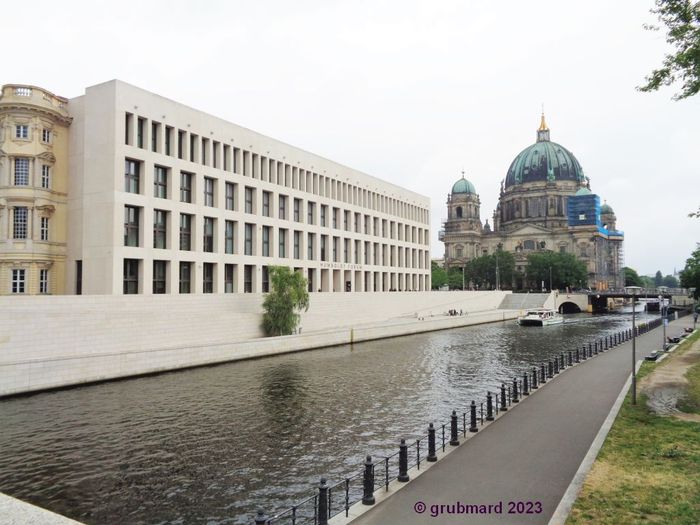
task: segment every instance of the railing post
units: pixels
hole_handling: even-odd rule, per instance
[[[569,350],[568,353],[568,366],[571,367],[573,365],[572,354],[571,350]]]
[[[518,395],[518,385],[517,378],[514,378],[513,380],[512,399],[512,403],[517,403],[519,402]]]
[[[594,355],[598,355],[598,340],[594,341]]]
[[[541,384],[544,384],[546,381],[545,364],[541,364]]]
[[[591,358],[593,354],[592,353],[592,346],[590,342],[588,344],[588,357]]]
[[[500,410],[503,411],[507,411],[508,409],[506,405],[506,388],[504,383],[502,383],[501,388],[501,406]]]
[[[580,358],[579,349],[577,346],[575,353],[575,361],[576,363],[580,363]]]
[[[372,462],[371,456],[367,454],[364,465],[363,486],[363,492],[362,505],[375,505],[375,498],[373,494],[374,490],[374,468]]]
[[[406,444],[405,439],[401,439],[400,445],[399,458],[399,474],[397,478],[399,482],[408,482],[410,478],[407,473],[408,469],[408,448]]]
[[[436,462],[437,460],[436,452],[435,431],[434,424],[430,422],[428,432],[428,455],[425,461],[432,462]]]
[[[268,522],[269,518],[265,515],[263,510],[262,509],[258,509],[256,515],[254,519],[254,524],[257,525],[266,525]]]
[[[551,358],[548,362],[548,366],[547,377],[549,379],[553,378],[554,372],[553,364]]]
[[[325,478],[321,478],[319,486],[318,505],[318,525],[328,525],[328,487],[326,483],[327,480]]]
[[[558,358],[556,355],[553,360],[554,367],[553,368],[553,372],[554,374],[558,374],[559,372],[559,363]]]
[[[451,438],[449,444],[452,446],[458,446],[460,443],[458,437],[458,418],[455,410],[453,410],[451,417]]]
[[[473,433],[478,432],[476,412],[476,405],[474,400],[472,400],[470,407],[470,426],[469,431]]]
[[[492,395],[490,391],[488,391],[487,394],[487,411],[486,420],[488,421],[492,421],[494,420],[493,411],[493,402]]]
[[[560,357],[560,370],[562,370],[566,368],[566,364],[565,357],[563,352],[561,352]]]
[[[523,375],[523,393],[522,391],[523,396],[528,396],[529,394],[528,381],[528,375],[526,371]]]
[[[531,390],[534,390],[538,388],[538,375],[537,368],[533,366],[532,373],[532,381]]]

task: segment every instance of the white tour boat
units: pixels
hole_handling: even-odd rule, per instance
[[[524,316],[518,317],[518,324],[522,326],[542,326],[563,323],[563,317],[554,310],[541,308],[543,309],[536,309],[528,310]]]

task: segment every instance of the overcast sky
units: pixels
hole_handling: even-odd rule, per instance
[[[700,239],[700,220],[686,217],[700,205],[700,97],[673,103],[673,87],[648,95],[634,90],[668,51],[663,32],[644,31],[643,24],[656,22],[649,12],[653,0],[564,2],[386,1],[145,1],[135,2],[33,2],[31,24],[24,2],[6,2],[3,6],[3,53],[0,83],[33,83],[68,98],[81,95],[87,86],[117,78],[431,197],[432,205],[432,256],[442,256],[444,249],[436,235],[446,214],[446,196],[463,169],[482,199],[482,220],[490,219],[498,200],[499,186],[514,156],[534,141],[543,102],[552,140],[573,151],[591,182],[591,188],[615,209],[619,229],[625,230],[625,263],[643,274],[680,270]]]

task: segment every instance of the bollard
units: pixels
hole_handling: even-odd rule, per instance
[[[512,399],[512,403],[517,403],[519,402],[518,395],[518,391],[517,378],[514,378],[513,381]]]
[[[594,341],[594,355],[598,355],[598,340]]]
[[[256,516],[254,520],[254,524],[257,525],[266,525],[268,522],[269,518],[264,514],[263,510],[259,509]]]
[[[399,472],[397,480],[400,482],[408,482],[410,478],[407,473],[408,469],[408,448],[406,444],[405,439],[401,439],[400,445],[399,458]]]
[[[374,471],[371,456],[368,455],[364,464],[363,489],[362,505],[375,505],[375,498],[373,494],[374,490]],[[434,428],[433,430],[433,450],[434,448]]]
[[[565,353],[561,352],[560,357],[560,370],[562,370],[566,368],[566,366],[564,354]]]
[[[436,452],[435,433],[435,429],[433,423],[430,423],[428,431],[428,455],[426,459],[429,462],[436,462],[437,460]]]
[[[494,420],[493,411],[493,400],[490,391],[488,391],[487,394],[487,411],[486,420],[488,421],[492,421]]]
[[[458,417],[454,409],[451,416],[451,438],[449,444],[452,446],[458,446],[460,443],[458,439]]]
[[[554,374],[553,369],[553,364],[551,360],[549,360],[548,365],[547,378],[550,379],[552,378]]]
[[[523,375],[523,380],[522,395],[524,396],[528,396],[529,394],[528,381],[528,374],[525,372]]]
[[[478,432],[476,413],[476,407],[475,402],[476,401],[472,400],[470,408],[470,426],[469,431],[473,433]]]
[[[537,368],[533,366],[532,373],[532,381],[531,390],[534,390],[538,388],[538,375]]]
[[[585,361],[587,358],[587,351],[585,346],[583,346],[582,349],[582,361]]]
[[[507,411],[508,409],[506,405],[506,388],[504,383],[502,383],[501,388],[501,406],[500,410],[503,411]]]
[[[318,506],[318,525],[328,525],[328,488],[325,478],[321,478],[319,487]]]
[[[572,353],[569,349],[568,354],[568,366],[573,366],[572,355]]]
[[[546,381],[545,365],[544,362],[541,366],[541,384],[544,384]]]
[[[554,356],[556,357],[553,360],[553,371],[555,375],[559,373],[559,364],[558,357]]]

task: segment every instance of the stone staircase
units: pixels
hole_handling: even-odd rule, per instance
[[[520,293],[516,294],[509,294],[505,296],[498,309],[519,310],[538,308],[544,307],[546,301],[550,298],[550,294],[546,293]]]

